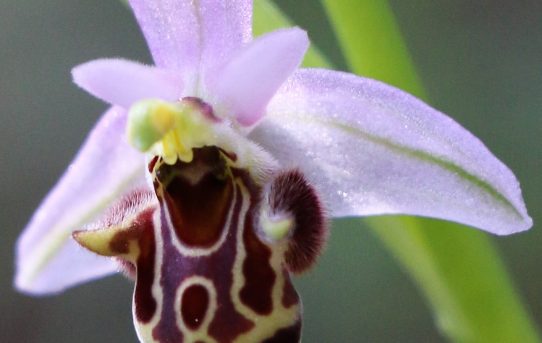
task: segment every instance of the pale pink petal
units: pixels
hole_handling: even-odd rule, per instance
[[[23,292],[38,294],[57,292],[78,283],[110,273],[114,270],[113,264],[107,259],[93,257],[91,253],[73,244],[71,234],[73,230],[80,229],[101,215],[108,205],[126,191],[137,185],[144,183],[145,168],[144,157],[124,141],[124,133],[126,121],[126,113],[119,108],[113,108],[104,114],[90,134],[77,156],[56,185],[42,202],[18,240],[16,254],[16,287]]]
[[[150,51],[157,66],[181,71],[185,75],[198,69],[201,54],[200,39],[200,24],[194,1],[186,0],[128,0],[131,6],[149,47]]]
[[[252,0],[199,0],[200,23],[202,40],[202,52],[201,61],[203,69],[202,72],[211,76],[226,62],[246,44],[252,40]]]
[[[281,89],[268,107],[268,115],[251,134],[253,139],[273,154],[285,166],[295,166],[301,168],[320,191],[332,215],[337,217],[388,214],[407,214],[440,218],[466,224],[497,234],[507,234],[528,229],[533,224],[525,208],[518,182],[512,172],[489,151],[479,140],[453,120],[406,93],[377,81],[362,78],[349,74],[315,69],[298,71]]]
[[[142,99],[151,98],[155,98],[172,101],[180,99],[183,86],[182,78],[178,75],[155,67],[147,66],[131,61],[120,59],[99,59],[85,63],[73,68],[72,73],[73,79],[76,84],[91,94],[113,105],[117,105],[127,109],[135,102]]]
[[[23,292],[32,295],[49,295],[61,292],[67,288],[112,274],[119,271],[119,267],[118,262],[110,258],[103,257],[89,252],[85,250],[70,236],[58,249],[55,254],[42,268],[35,276],[30,283],[20,277],[16,277],[16,287]]]
[[[247,126],[252,125],[264,115],[266,105],[278,89],[288,77],[300,64],[309,44],[306,32],[297,28],[279,30],[259,37],[233,58],[226,66],[218,77],[215,84],[210,85],[219,114],[235,117],[240,124]]]
[[[201,0],[197,1],[185,0],[129,0],[130,4],[133,10],[146,39],[155,63],[159,66],[180,71],[192,88],[191,83],[196,82],[199,76],[200,68],[207,69],[220,64],[229,59],[230,55],[251,39],[252,0]]]

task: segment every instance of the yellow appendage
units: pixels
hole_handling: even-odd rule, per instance
[[[127,135],[129,142],[138,150],[162,157],[167,164],[174,164],[178,159],[184,162],[190,162],[193,158],[192,149],[214,144],[216,140],[212,127],[213,123],[200,112],[197,106],[192,103],[183,101],[176,103],[172,103],[155,99],[148,99],[137,102],[130,108],[128,120]]]

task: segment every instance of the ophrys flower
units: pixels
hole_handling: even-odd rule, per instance
[[[295,70],[307,46],[306,34],[298,29],[278,31],[250,43],[250,2],[231,2],[131,1],[149,43],[157,68],[147,67],[120,60],[101,60],[84,65],[73,71],[77,84],[115,105],[98,126],[77,161],[34,218],[20,245],[19,287],[30,291],[49,292],[112,270],[112,265],[77,250],[68,234],[94,218],[122,191],[130,193],[99,223],[112,229],[76,235],[86,247],[105,255],[120,255],[129,270],[135,265],[138,277],[135,306],[146,310],[138,318],[141,337],[176,337],[183,331],[219,340],[222,316],[216,310],[230,301],[240,333],[259,332],[258,324],[291,307],[278,304],[279,296],[292,291],[278,286],[289,284],[282,268],[298,270],[292,261],[320,245],[323,228],[317,193],[332,216],[406,213],[451,219],[503,234],[524,229],[530,225],[515,178],[481,143],[449,119],[410,96],[383,84],[351,75],[322,70]],[[144,158],[123,143],[124,122],[129,111],[130,140],[141,149],[150,148],[150,176],[155,194],[146,189],[131,192],[132,178],[144,175]],[[271,257],[256,266],[252,275],[237,266],[246,261],[248,243],[239,245],[241,234],[250,236]],[[224,258],[204,264],[214,275],[210,276],[186,261],[202,261],[230,243],[231,262]],[[271,318],[266,338],[295,323],[297,312],[293,311],[286,324]],[[268,280],[248,294],[267,295],[267,300],[252,301],[240,299],[253,280]],[[313,210],[301,217],[315,220],[305,226],[298,223],[298,211],[308,208]],[[220,291],[212,277],[218,277],[228,289]],[[178,220],[195,224],[176,230]],[[222,184],[212,192],[206,182]],[[201,299],[194,304],[183,305],[185,299]],[[283,264],[280,255],[294,256]],[[308,194],[299,201],[293,196]],[[272,276],[266,279],[255,272]]]

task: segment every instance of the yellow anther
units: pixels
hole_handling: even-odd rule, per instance
[[[130,108],[127,132],[129,142],[140,151],[151,153],[162,157],[166,163],[173,164],[179,159],[185,162],[190,162],[193,158],[192,149],[208,145],[213,145],[215,140],[212,127],[213,122],[200,113],[199,108],[190,102],[169,103],[161,100],[151,99],[137,102]]]
[[[182,112],[182,107],[177,105],[158,100],[143,100],[136,103],[130,108],[127,129],[127,136],[130,143],[136,148],[142,151],[147,151],[155,143],[161,139],[166,134],[174,128],[176,124],[176,119]]]
[[[159,133],[164,134],[173,128],[175,124],[175,119],[176,115],[175,114],[179,109],[175,108],[169,104],[159,104],[154,111],[150,117],[151,123],[155,130]]]

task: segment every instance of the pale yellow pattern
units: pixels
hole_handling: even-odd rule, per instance
[[[242,270],[242,264],[246,257],[246,254],[242,236],[243,232],[244,224],[241,220],[237,229],[237,254],[232,271],[233,275],[233,283],[230,296],[236,310],[248,319],[252,320],[255,325],[250,331],[243,334],[235,339],[234,343],[249,343],[258,342],[271,337],[279,330],[293,325],[298,319],[299,315],[300,305],[296,305],[286,308],[283,306],[282,301],[285,279],[282,270],[283,266],[284,254],[286,247],[285,243],[278,243],[271,246],[272,254],[270,261],[272,267],[276,275],[276,281],[273,287],[272,294],[273,310],[271,314],[267,315],[261,315],[255,312],[244,304],[239,297],[240,292],[245,283],[245,279]],[[237,184],[243,195],[243,204],[240,214],[240,218],[245,218],[249,205],[250,194],[242,182],[238,180]]]

